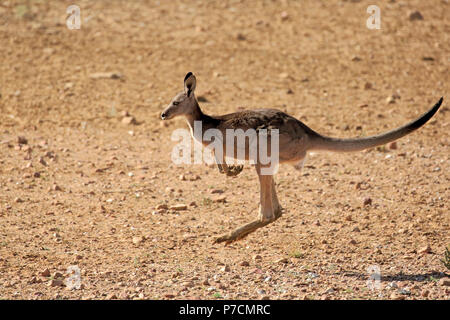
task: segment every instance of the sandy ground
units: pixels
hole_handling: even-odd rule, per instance
[[[371,30],[366,27],[368,1],[74,1],[81,8],[81,30],[69,30],[66,25],[68,1],[0,1],[0,299],[449,299],[450,291],[449,271],[441,261],[450,242],[449,221],[450,170],[449,157],[450,41],[449,2],[445,0],[381,1],[381,30]],[[302,172],[283,165],[276,178],[278,195],[286,211],[280,220],[229,246],[212,244],[214,238],[256,218],[260,191],[255,169],[247,165],[239,176],[230,179],[207,165],[176,165],[171,162],[172,131],[188,127],[182,119],[166,122],[159,121],[160,112],[182,88],[184,75],[190,70],[197,75],[197,95],[204,112],[218,114],[253,108],[278,108],[293,115],[318,132],[337,137],[354,137],[378,133],[397,127],[419,116],[442,96],[446,97],[440,111],[425,127],[391,145],[350,154],[311,153]],[[78,290],[69,287],[79,269],[81,282]],[[186,210],[179,211],[163,208],[185,204]],[[381,281],[370,280],[371,275],[380,272]],[[424,19],[414,19],[413,11],[419,11]]]

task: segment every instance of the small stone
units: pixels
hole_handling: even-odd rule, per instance
[[[250,265],[249,262],[244,260],[245,261],[243,261],[238,265],[246,267]]]
[[[136,236],[132,238],[132,240],[133,244],[137,245],[141,244],[143,240],[144,240],[142,236]]]
[[[167,210],[168,208],[169,207],[165,204],[161,204],[157,205],[155,209],[158,210],[162,210],[160,209]]]
[[[186,180],[186,178],[184,174],[182,174],[179,176],[179,180],[184,181]]]
[[[447,278],[441,278],[438,282],[439,285],[444,286],[450,286],[450,278],[446,277]]]
[[[390,299],[395,300],[403,300],[406,298],[404,297],[406,296],[395,293],[392,293],[390,297]]]
[[[392,142],[391,144],[390,142],[389,149],[394,150],[398,149],[397,148],[397,143],[396,142]]]
[[[168,293],[164,294],[164,297],[170,299],[171,299],[175,298],[176,294],[174,293]]]
[[[429,290],[424,290],[421,292],[421,296],[424,297],[428,297],[428,296],[430,292]]]
[[[254,255],[253,258],[253,260],[262,260],[262,257],[259,255]]]
[[[28,142],[28,141],[25,137],[21,136],[18,136],[17,141],[19,144],[27,144]]]
[[[229,272],[230,271],[230,267],[228,265],[224,265],[224,266],[220,268],[220,271],[225,272]]]
[[[419,255],[420,254],[431,253],[432,250],[430,246],[428,245],[426,246],[421,248],[417,251]]]
[[[63,280],[59,279],[53,279],[49,281],[48,285],[52,287],[60,287],[64,286],[64,284]]]
[[[372,89],[373,86],[372,85],[370,82],[366,82],[364,86],[364,89],[367,90]]]
[[[289,18],[289,14],[285,11],[283,11],[280,16],[281,16],[282,21],[283,20],[287,20]]]
[[[52,190],[55,191],[61,191],[62,190],[61,187],[57,186],[59,185],[54,184],[52,187]]]
[[[360,232],[360,229],[357,227],[356,227],[352,229],[352,232]]]
[[[214,202],[217,203],[225,203],[226,201],[226,196],[221,196],[217,197],[215,197],[211,200]]]
[[[239,33],[238,33],[236,37],[237,40],[242,41],[246,40],[246,38],[243,34]]]
[[[100,72],[96,73],[93,73],[88,76],[92,79],[119,79],[123,77],[123,76],[121,73],[117,72]]]
[[[213,189],[209,192],[212,194],[222,194],[224,191],[220,189]]]
[[[42,273],[41,271],[41,275],[45,277],[49,277],[50,276],[50,272],[49,269],[45,269]]]
[[[121,122],[126,125],[136,124],[136,119],[132,116],[126,116],[128,117],[123,117]]]
[[[113,293],[111,293],[107,295],[106,298],[108,300],[112,300],[117,299],[117,296]]]
[[[179,204],[177,205],[173,205],[169,207],[169,209],[177,211],[187,210],[187,205],[183,204]]]
[[[53,276],[53,279],[58,279],[62,280],[64,279],[64,275],[63,274],[59,272],[55,272]]]
[[[14,199],[14,202],[18,203],[22,203],[23,201],[21,198],[17,197]]]
[[[314,223],[314,225],[319,226],[321,226],[321,224],[319,220],[315,220]]]
[[[420,12],[420,11],[415,10],[417,11],[410,12],[409,15],[409,19],[410,21],[423,20],[424,18]]]
[[[386,98],[386,104],[391,104],[395,103],[395,98],[392,96],[388,96],[390,97]]]
[[[367,206],[372,204],[372,199],[370,198],[364,198],[363,202],[363,206]]]
[[[288,258],[279,258],[281,259],[277,259],[275,262],[275,263],[280,264],[287,264],[289,262]]]
[[[349,242],[349,244],[356,245],[357,243],[357,241],[353,239],[352,238]]]

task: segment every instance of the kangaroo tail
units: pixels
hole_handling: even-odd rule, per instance
[[[398,139],[414,131],[424,125],[439,109],[443,101],[443,97],[441,97],[439,101],[429,110],[415,120],[405,125],[385,133],[362,138],[343,139],[327,137],[314,132],[311,138],[311,143],[308,150],[324,150],[340,152],[358,151],[374,147],[388,143]]]

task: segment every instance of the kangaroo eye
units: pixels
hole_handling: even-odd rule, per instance
[[[174,100],[173,105],[178,105],[180,103],[176,101],[175,102]]]

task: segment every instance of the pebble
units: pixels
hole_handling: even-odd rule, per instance
[[[253,258],[253,260],[262,260],[262,257],[259,255],[254,255]]]
[[[432,250],[430,246],[428,244],[427,246],[420,248],[417,252],[420,254],[431,253]]]
[[[156,210],[160,210],[162,209],[167,210],[168,208],[169,207],[165,204],[160,204],[155,207]]]
[[[49,277],[50,276],[50,272],[48,268],[46,269],[42,272],[41,271],[41,275],[45,277]]]
[[[224,265],[224,266],[220,268],[220,271],[225,272],[229,272],[231,270],[229,266],[228,265]]]
[[[28,142],[28,141],[25,137],[21,136],[18,136],[17,141],[19,144],[27,144]]]
[[[226,196],[221,196],[217,197],[215,197],[211,200],[214,202],[217,203],[225,203],[226,201]]]
[[[123,117],[121,122],[126,125],[136,124],[137,123],[135,118],[132,116],[126,116],[128,117]]]
[[[98,73],[93,73],[88,76],[92,79],[119,79],[123,77],[123,76],[121,73],[117,72],[96,72]]]
[[[17,197],[14,199],[14,202],[18,203],[22,203],[23,201],[21,198]]]
[[[59,279],[53,279],[49,281],[48,285],[52,287],[60,287],[64,286],[63,280]]]
[[[450,286],[450,278],[446,277],[447,278],[441,278],[438,282],[439,285],[444,286]]]
[[[410,21],[423,20],[424,18],[420,11],[416,11],[418,10],[411,12],[409,14],[409,19]]]
[[[133,244],[138,245],[144,240],[142,236],[136,236],[132,238],[132,240]]]
[[[238,265],[246,267],[250,265],[249,262],[244,260],[245,261],[243,261]]]
[[[177,205],[173,205],[169,207],[169,209],[177,211],[187,210],[187,205],[183,204],[179,204]]]
[[[392,142],[391,144],[390,142],[389,149],[394,150],[398,149],[397,148],[397,143],[396,142]]]
[[[363,203],[364,206],[367,206],[372,204],[372,199],[370,198],[364,198]]]

